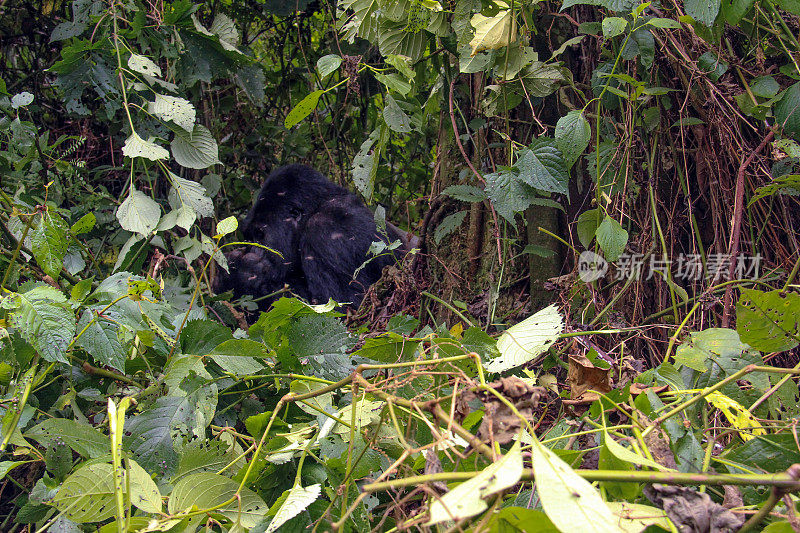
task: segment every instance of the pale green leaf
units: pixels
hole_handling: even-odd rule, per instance
[[[150,59],[144,56],[132,53],[128,60],[128,67],[132,70],[141,74],[157,77],[161,77],[161,71],[159,66]]]
[[[151,141],[142,139],[135,131],[127,138],[122,150],[123,155],[131,158],[142,157],[153,161],[165,159],[169,159],[169,153],[166,149]]]
[[[430,520],[425,524],[429,526],[450,520],[456,520],[476,515],[487,509],[486,497],[511,487],[517,484],[523,474],[523,462],[520,443],[518,439],[512,447],[504,456],[487,467],[473,478],[465,482],[438,498],[433,500],[430,506]]]
[[[108,438],[89,424],[63,418],[49,418],[25,432],[25,438],[34,440],[47,447],[57,436],[73,450],[85,458],[97,458],[108,454],[110,444]]]
[[[497,348],[501,355],[485,363],[485,368],[491,372],[501,372],[521,365],[531,360],[548,349],[558,338],[564,327],[564,321],[563,317],[555,305],[551,305],[504,331],[498,340]]]
[[[213,202],[211,198],[207,196],[205,187],[201,184],[192,180],[182,178],[170,172],[168,174],[172,186],[168,194],[168,199],[173,209],[177,209],[188,204],[198,216],[203,217],[213,216],[214,212]]]
[[[602,23],[602,27],[604,38],[612,38],[624,33],[629,23],[625,19],[618,17],[604,17]]]
[[[227,235],[236,231],[238,227],[238,219],[234,216],[230,216],[218,222],[216,229],[216,236],[223,236]]]
[[[161,213],[160,206],[153,199],[141,192],[132,188],[129,195],[126,199],[118,208],[116,216],[122,228],[133,233],[137,233],[143,235],[147,235],[155,228],[159,221]]]
[[[268,510],[268,506],[257,494],[246,488],[239,490],[239,483],[221,475],[208,472],[187,475],[176,483],[172,491],[168,504],[168,513],[173,514],[188,510],[195,506],[201,510],[216,508],[213,512],[223,515],[232,522],[248,529],[255,527],[263,518]],[[233,502],[218,508],[217,507],[235,496],[238,492],[239,498],[233,498]]]
[[[555,131],[555,135],[556,143],[570,167],[575,163],[587,147],[591,137],[591,128],[588,122],[580,110],[573,110],[558,120]]]
[[[204,169],[220,162],[218,158],[218,147],[216,141],[209,130],[204,126],[200,124],[195,124],[192,134],[182,130],[176,130],[174,138],[170,146],[176,162],[182,166],[187,168],[198,169]]]
[[[196,111],[192,103],[185,99],[156,93],[156,97],[155,101],[148,104],[148,111],[165,121],[172,121],[186,131],[192,133],[196,116]]]
[[[605,533],[619,533],[623,531],[618,524],[617,520],[599,494],[590,483],[574,472],[564,461],[534,438],[532,444],[532,458],[537,490],[543,509],[552,522],[562,531]]]
[[[283,503],[276,513],[266,530],[265,533],[271,533],[275,531],[286,522],[304,510],[319,497],[321,490],[321,484],[316,484],[304,487],[298,485],[293,487],[288,492]]]
[[[162,501],[160,492],[156,484],[149,474],[137,463],[133,459],[129,459],[125,462],[129,467],[126,474],[130,475],[130,498],[131,504],[145,512],[157,514],[162,512]]]
[[[311,93],[301,100],[287,115],[284,121],[285,128],[290,129],[311,114],[316,108],[320,98],[325,91],[321,90],[316,90]]]
[[[383,118],[387,125],[393,130],[399,133],[407,133],[411,132],[411,126],[410,119],[397,103],[395,99],[391,95],[387,93],[384,98]]]
[[[515,28],[513,14],[510,9],[501,9],[498,13],[491,17],[487,17],[478,13],[472,16],[470,22],[475,30],[474,38],[469,42],[473,55],[484,50],[495,49],[501,48],[509,45],[516,37],[514,32]]]
[[[328,54],[318,59],[316,64],[317,70],[321,78],[326,78],[330,74],[338,69],[342,62],[342,57],[337,54]]]
[[[614,219],[607,215],[598,227],[596,233],[597,243],[603,251],[607,260],[612,262],[617,260],[623,252],[628,241],[628,232]]]
[[[85,466],[72,474],[62,484],[52,503],[58,509],[71,520],[78,523],[97,522],[110,518],[115,514],[115,505],[113,475],[113,467],[105,463],[98,463]]]
[[[686,0],[684,5],[687,15],[691,16],[696,21],[701,23],[707,27],[711,27],[713,25],[721,6],[721,0]]]

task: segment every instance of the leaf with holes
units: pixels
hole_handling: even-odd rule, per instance
[[[213,216],[214,208],[212,199],[207,196],[205,187],[201,184],[192,180],[184,179],[170,172],[168,174],[172,186],[168,194],[168,199],[173,209],[177,209],[188,204],[199,217],[208,217]]]
[[[175,484],[168,503],[168,512],[173,515],[190,509],[195,506],[201,510],[209,510],[214,508],[214,512],[223,515],[233,523],[248,529],[255,527],[263,518],[269,509],[265,502],[257,494],[246,488],[239,489],[239,483],[221,475],[208,472],[187,475]],[[232,499],[232,503],[225,503]]]
[[[161,77],[161,71],[159,66],[150,59],[144,56],[132,53],[128,60],[128,67],[132,70],[141,74],[157,77]]]
[[[159,145],[149,140],[144,140],[134,131],[126,140],[122,150],[123,155],[131,158],[140,157],[155,161],[169,158],[169,152]]]
[[[25,293],[8,295],[0,303],[3,308],[11,311],[11,324],[20,331],[24,339],[36,349],[44,359],[50,362],[60,362],[67,363],[66,352],[76,330],[76,322],[72,311],[66,303],[66,297],[57,290],[49,286],[37,286]]]
[[[797,346],[800,339],[800,294],[775,290],[766,292],[752,289],[743,289],[737,305],[737,321],[736,328],[742,341],[763,352],[769,353],[789,350]]]
[[[63,440],[70,448],[85,458],[97,458],[109,453],[110,444],[108,438],[89,424],[62,418],[49,418],[25,432],[24,436],[46,446],[56,438]]]
[[[174,157],[177,163],[186,168],[199,169],[205,169],[212,165],[220,163],[218,156],[218,146],[210,131],[204,126],[200,124],[195,124],[191,133],[181,130],[176,130],[174,138],[170,146]]]
[[[564,327],[564,319],[555,305],[551,305],[503,332],[497,342],[497,349],[501,352],[499,356],[486,362],[484,367],[491,372],[501,372],[521,365],[531,360],[548,349],[558,338]]]
[[[411,123],[409,118],[406,114],[400,107],[392,96],[387,93],[384,97],[385,103],[383,111],[383,117],[386,124],[394,131],[401,133],[407,133],[411,132]]]
[[[285,128],[290,129],[311,114],[317,107],[320,97],[326,91],[320,90],[316,90],[311,93],[301,100],[287,115],[284,122]]]
[[[148,103],[148,111],[161,119],[165,121],[172,121],[184,130],[189,133],[193,132],[196,115],[196,111],[192,103],[182,98],[155,93],[156,101]]]
[[[64,481],[52,502],[55,507],[71,520],[77,523],[98,522],[107,519],[115,515],[113,472],[113,467],[105,463],[90,464],[76,471]]]

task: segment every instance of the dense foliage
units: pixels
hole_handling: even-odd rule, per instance
[[[691,0],[654,3],[631,0],[400,0],[278,1],[24,0],[0,6],[0,531],[313,531],[461,530],[488,531],[797,531],[800,450],[797,437],[800,324],[798,209],[800,150],[800,4],[795,0]],[[228,268],[224,252],[240,244],[236,223],[270,169],[290,162],[310,163],[372,205],[379,228],[390,220],[421,237],[419,249],[386,270],[357,311],[281,297],[268,312],[257,313],[257,302],[210,291],[214,270]]]

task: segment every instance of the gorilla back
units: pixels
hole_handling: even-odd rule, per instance
[[[383,268],[396,260],[393,255],[385,255],[372,258],[353,279],[354,272],[368,259],[367,253],[372,242],[387,239],[378,233],[371,211],[353,194],[330,181],[317,171],[304,165],[295,164],[278,168],[267,178],[241,227],[244,238],[248,241],[261,244],[279,252],[283,257],[254,245],[227,253],[229,272],[218,269],[214,282],[214,291],[219,293],[232,289],[236,297],[249,294],[256,298],[278,291],[287,284],[292,292],[313,303],[324,303],[330,298],[357,307],[370,285],[379,279]],[[390,226],[390,239],[399,238],[399,230]],[[272,301],[266,300],[259,306],[267,308]]]

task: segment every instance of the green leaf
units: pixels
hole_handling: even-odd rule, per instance
[[[12,97],[11,102],[12,108],[16,109],[30,105],[34,100],[34,96],[30,93],[26,91],[16,94]]]
[[[317,408],[316,410],[301,402],[295,404],[302,410],[315,417],[322,412],[333,412],[332,400],[333,396],[331,392],[327,392],[307,399],[306,401]],[[290,384],[290,392],[297,394],[305,394],[313,392],[326,387],[328,384],[313,381],[301,380],[293,380]]]
[[[118,324],[95,315],[91,309],[87,309],[79,319],[77,330],[83,332],[75,343],[82,348],[101,364],[109,366],[124,373],[125,367],[126,352],[123,348],[118,338]]]
[[[673,19],[667,18],[653,18],[649,20],[646,23],[658,28],[667,29],[680,29],[684,26],[678,21]]]
[[[343,59],[337,54],[328,54],[318,59],[316,64],[317,70],[322,79],[326,78],[328,75],[337,70],[342,63]]]
[[[311,93],[301,100],[287,115],[284,122],[285,128],[290,129],[311,114],[317,107],[320,97],[326,91],[320,90],[316,90]]]
[[[215,440],[210,440],[206,441],[195,441],[186,445],[182,451],[179,464],[174,475],[170,480],[170,484],[174,485],[179,481],[189,475],[204,472],[216,472],[221,470],[235,459],[235,455],[231,453],[231,449],[225,443]]]
[[[710,78],[714,81],[718,81],[723,74],[728,70],[729,66],[726,62],[717,57],[713,52],[709,51],[698,58],[698,68],[703,72],[707,73]]]
[[[164,148],[150,140],[144,141],[135,131],[127,138],[122,150],[123,155],[131,158],[140,157],[155,161],[169,158],[169,152]]]
[[[410,119],[397,103],[395,99],[388,92],[384,97],[384,101],[383,118],[387,125],[394,131],[401,133],[407,133],[411,132],[411,126]]]
[[[608,39],[615,37],[624,33],[629,23],[625,19],[618,17],[604,17],[602,23],[603,36]]]
[[[269,507],[257,494],[246,488],[239,489],[239,483],[218,474],[205,472],[189,475],[177,482],[172,491],[168,504],[168,513],[175,514],[188,510],[195,506],[201,510],[216,508],[213,513],[218,513],[224,516],[233,523],[247,529],[255,527],[267,513]],[[233,498],[233,502],[218,508],[217,507]]]
[[[588,249],[592,241],[603,218],[603,213],[601,209],[595,208],[581,213],[577,219],[576,228],[578,238],[584,248]]]
[[[408,361],[412,360],[416,352],[419,342],[415,340],[407,338],[394,332],[388,332],[380,336],[366,339],[364,345],[354,354],[373,360],[384,363],[391,363]]]
[[[374,181],[377,174],[378,162],[380,158],[380,153],[385,143],[382,138],[382,134],[381,129],[374,129],[369,136],[361,145],[359,151],[354,158],[352,170],[353,180],[358,190],[367,200],[371,200],[374,192]]]
[[[218,222],[216,229],[216,236],[222,237],[231,233],[235,232],[238,228],[238,219],[234,216],[230,216]]]
[[[537,196],[535,189],[529,185],[512,171],[502,169],[500,172],[487,174],[483,177],[486,179],[486,192],[498,214],[513,225],[515,213],[519,213],[530,207]]]
[[[780,100],[775,104],[774,111],[775,117],[784,130],[796,139],[800,138],[800,81],[789,87],[784,93]]]
[[[487,199],[487,195],[485,191],[477,187],[469,185],[450,185],[442,191],[442,194],[447,195],[453,198],[461,201],[470,203],[483,201]]]
[[[564,327],[564,321],[563,317],[555,305],[550,305],[503,332],[497,342],[497,348],[501,355],[484,363],[484,367],[491,372],[501,372],[524,364],[547,350],[558,338]]]
[[[175,136],[170,146],[176,162],[182,166],[187,168],[198,169],[204,169],[220,162],[218,158],[218,147],[216,141],[209,130],[204,126],[200,124],[195,124],[191,134],[183,130],[175,130]]]
[[[448,235],[450,234],[461,226],[467,214],[467,211],[459,211],[444,218],[434,231],[434,240],[437,245]]]
[[[518,152],[518,158],[514,165],[519,171],[519,179],[538,190],[560,194],[568,194],[569,171],[564,158],[554,139],[544,137],[540,137],[530,144],[529,149],[523,149]]]
[[[89,212],[84,215],[77,221],[72,225],[70,230],[73,235],[79,235],[88,232],[94,228],[96,223],[96,217],[93,212]]]
[[[776,0],[777,5],[782,9],[794,15],[800,16],[800,0]]]
[[[395,73],[386,74],[378,73],[374,73],[375,78],[389,89],[394,91],[405,97],[411,92],[412,86],[407,79]]]
[[[769,353],[790,350],[798,345],[800,337],[800,294],[776,290],[765,292],[752,289],[743,289],[737,305],[737,317],[736,328],[742,341],[763,352]]]
[[[141,235],[148,235],[158,224],[161,214],[161,208],[153,199],[136,189],[132,188],[128,196],[118,208],[116,215],[119,222],[123,229]]]
[[[596,233],[597,243],[603,251],[606,259],[611,262],[616,261],[623,252],[628,241],[628,232],[614,219],[607,215],[597,229]]]
[[[271,533],[292,518],[304,510],[319,497],[321,490],[321,484],[315,484],[307,487],[303,487],[299,485],[294,486],[289,490],[284,493],[283,502],[264,533]]]
[[[595,533],[622,533],[622,529],[617,524],[617,520],[599,494],[590,483],[575,473],[564,461],[534,438],[532,449],[533,468],[536,478],[536,488],[543,508],[548,517],[561,531],[591,531]]]
[[[194,129],[194,125],[196,117],[196,111],[192,103],[182,98],[156,93],[154,102],[148,103],[148,112],[165,121],[172,121],[187,132],[192,133]]]
[[[109,454],[110,443],[107,437],[88,424],[64,418],[49,418],[30,429],[24,434],[25,438],[34,440],[43,445],[48,445],[54,438],[60,438],[72,449],[85,458],[97,458]]]
[[[96,522],[103,521],[115,515],[115,506],[113,476],[113,469],[111,465],[104,463],[97,463],[84,466],[68,477],[64,482],[53,500],[52,504],[71,520],[78,523]]]
[[[429,526],[443,522],[465,518],[479,514],[486,510],[488,506],[485,499],[491,495],[509,488],[517,484],[523,474],[523,462],[520,443],[518,439],[508,452],[471,479],[454,488],[440,497],[434,498],[430,505],[430,520],[424,525]]]
[[[232,339],[224,342],[216,347],[210,357],[224,370],[237,376],[243,376],[256,373],[262,370],[265,367],[261,360],[268,358],[270,353],[264,344],[248,339]]]
[[[713,24],[719,12],[721,5],[721,0],[686,0],[684,4],[686,13],[695,20],[710,28]]]
[[[128,60],[128,67],[132,70],[141,74],[157,77],[161,77],[161,71],[158,65],[148,58],[144,56],[132,53]]]
[[[726,22],[731,25],[734,26],[738,25],[742,18],[750,9],[754,3],[754,0],[727,0],[721,3],[723,4],[721,8]],[[798,0],[791,0],[796,2]]]
[[[194,436],[190,430],[195,424],[195,411],[186,403],[186,397],[164,396],[157,399],[154,407],[137,414],[125,422],[126,435],[123,440],[124,445],[134,454],[138,463],[151,473],[166,474],[171,473],[177,464],[178,457],[173,442],[183,443],[184,437]]]
[[[780,86],[773,76],[763,76],[754,79],[751,83],[751,90],[755,96],[766,98],[772,98],[776,96],[780,90]]]
[[[591,127],[580,110],[573,110],[558,120],[555,131],[555,137],[557,145],[567,162],[568,167],[572,167],[587,147],[591,137]]]
[[[49,286],[37,286],[24,293],[6,297],[2,302],[3,307],[12,310],[11,319],[12,325],[18,328],[24,339],[35,348],[44,359],[51,362],[68,362],[66,356],[67,349],[75,334],[76,322],[72,311],[66,303],[66,297],[57,290]]]
[[[488,17],[478,13],[472,16],[470,22],[475,30],[474,36],[469,44],[472,49],[472,56],[484,50],[497,49],[507,46],[516,39],[516,33],[511,33],[515,24],[512,11],[509,9],[501,9],[494,16]]]
[[[137,463],[133,459],[129,459],[125,462],[129,468],[126,471],[126,475],[130,476],[130,503],[145,512],[149,513],[158,514],[162,512],[162,501],[160,492],[156,484],[148,473]]]
[[[58,215],[47,212],[38,217],[31,233],[31,249],[37,262],[44,272],[56,280],[59,278],[68,246],[68,227],[62,218]]]
[[[168,199],[170,204],[173,209],[177,210],[185,206],[190,206],[192,212],[201,217],[208,217],[213,216],[214,212],[213,202],[206,194],[206,188],[201,184],[195,181],[182,178],[171,172],[167,173],[172,186],[168,194]]]

